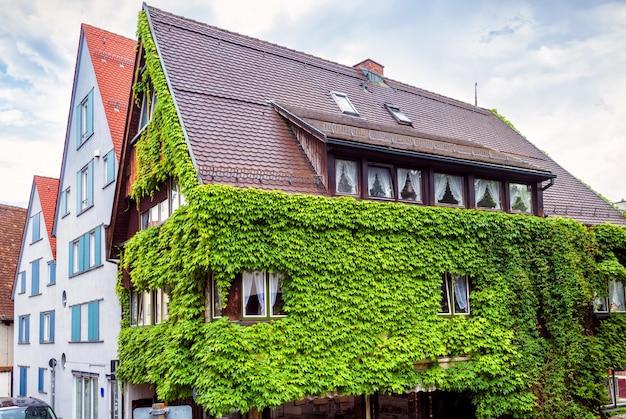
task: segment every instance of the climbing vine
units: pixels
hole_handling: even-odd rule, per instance
[[[195,389],[197,403],[215,415],[238,408],[241,412],[275,406],[305,397],[337,393],[349,395],[403,392],[417,387],[469,392],[481,418],[511,417],[596,418],[606,401],[604,382],[608,368],[626,366],[626,351],[623,346],[626,319],[614,313],[598,324],[593,314],[593,297],[606,294],[609,279],[626,279],[626,231],[611,225],[588,228],[573,220],[423,206],[293,194],[198,183],[152,41],[145,15],[139,16],[139,34],[145,47],[147,71],[159,97],[155,116],[136,144],[141,171],[133,189],[133,199],[149,195],[155,186],[169,177],[180,179],[187,202],[162,224],[137,233],[124,247],[120,268],[129,272],[133,286],[139,290],[167,288],[170,296],[169,317],[159,325],[131,328],[125,318],[119,338],[119,378],[131,383],[154,384],[158,397],[166,401],[190,396]],[[205,323],[205,284],[210,273],[217,279],[220,290],[228,290],[236,275],[245,270],[284,271],[284,319],[244,326],[224,318]],[[439,316],[441,275],[447,271],[469,276],[471,281],[470,316]],[[121,304],[128,307],[128,289],[118,286]],[[464,359],[448,365],[440,362],[443,356]]]

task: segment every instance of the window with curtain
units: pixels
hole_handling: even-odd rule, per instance
[[[399,199],[403,201],[422,202],[422,190],[421,171],[417,170],[402,168],[397,168],[397,177],[398,193]]]
[[[207,292],[206,299],[206,314],[205,319],[209,320],[218,318],[222,317],[222,297],[220,293],[217,281],[211,274],[209,280],[208,286],[206,288]]]
[[[281,273],[274,273],[263,271],[245,271],[242,275],[242,284],[243,296],[242,300],[243,306],[243,318],[266,318],[283,316],[283,300],[282,283],[285,276]]]
[[[510,203],[510,212],[531,213],[532,211],[532,198],[531,189],[530,185],[522,184],[512,183],[509,185]]]
[[[476,207],[482,209],[490,209],[501,210],[501,182],[492,180],[479,179],[475,179],[474,183],[475,191],[475,197]]]
[[[358,195],[359,191],[358,178],[358,165],[356,161],[337,159],[335,162],[335,188],[337,194]]]
[[[391,174],[389,168],[370,166],[368,169],[368,193],[370,198],[394,198],[394,194]]]
[[[470,313],[469,298],[469,282],[466,276],[455,274],[447,273],[442,276],[442,281],[439,287],[441,294],[441,305],[439,314],[460,314],[464,315]]]
[[[626,312],[626,307],[624,289],[624,283],[617,281],[609,281],[609,299],[608,304],[610,312]]]
[[[439,173],[434,173],[434,190],[436,203],[440,204],[451,205],[460,207],[464,207],[463,181],[463,177],[459,176]]]

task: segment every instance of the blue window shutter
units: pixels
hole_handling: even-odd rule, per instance
[[[25,326],[24,343],[29,343],[30,341],[29,335],[30,336],[29,332],[30,326],[29,328],[30,320],[30,315],[26,315],[25,318]]]
[[[50,342],[54,342],[54,338],[55,320],[55,311],[51,311],[50,314]]]
[[[23,327],[22,316],[18,317],[18,343],[23,343],[24,341],[24,336],[23,331],[24,333]]]
[[[115,178],[115,155],[114,150],[111,150],[107,155],[106,163],[107,165],[106,169],[107,175],[106,183],[112,182]]]
[[[88,268],[88,251],[89,253],[88,246],[89,244],[86,235],[82,235],[79,240],[79,263],[78,272],[82,272]]]
[[[76,107],[75,116],[75,120],[76,142],[76,146],[78,149],[82,143],[81,129],[82,125],[82,111],[81,113],[82,104],[80,104]]]
[[[94,240],[95,244],[94,253],[94,265],[98,267],[101,263],[101,225],[94,230]]]
[[[32,232],[32,238],[31,242],[33,242],[37,241],[41,238],[40,235],[40,218],[41,214],[37,212],[32,218],[32,226],[31,224]]]
[[[67,201],[66,203],[67,197],[67,192],[68,191],[64,190],[61,192],[60,207],[60,215],[62,216],[66,214],[67,214]]]
[[[20,282],[20,291],[21,293],[25,293],[26,289],[26,273],[24,272],[20,272],[19,276]]]
[[[49,264],[49,284],[55,284],[56,282],[56,262],[55,260],[51,260]]]
[[[77,305],[72,307],[72,320],[71,341],[80,341],[81,337],[81,332],[80,328],[81,324],[81,305]]]
[[[87,182],[88,182],[87,189],[87,206],[89,206],[93,205],[93,200],[94,178],[94,160],[92,160],[88,163]]]
[[[39,339],[39,343],[44,342],[44,327],[45,329],[44,320],[44,313],[42,312],[40,312],[40,327],[39,332],[40,330]]]
[[[25,367],[20,367],[20,375],[19,392],[19,396],[26,396],[27,382],[27,368]]]
[[[71,276],[75,273],[73,272],[74,262],[74,242],[72,241],[70,242],[69,243],[69,266],[68,268],[69,272],[69,276]]]
[[[31,262],[31,295],[35,295],[39,294],[39,260],[38,260]]]
[[[87,122],[86,120],[87,128],[87,132],[86,137],[85,139],[90,136],[93,132],[93,122],[94,108],[93,93],[94,93],[93,89],[89,92],[87,100]]]
[[[38,373],[38,390],[39,392],[43,392],[44,390],[44,373],[45,369],[43,368],[39,368]]]
[[[82,171],[78,171],[76,180],[77,186],[75,196],[76,194],[76,213],[78,214],[81,212],[82,208],[82,201],[81,203],[82,195],[81,197],[82,191]]]
[[[95,301],[88,304],[88,340],[92,341],[99,340],[99,301]]]

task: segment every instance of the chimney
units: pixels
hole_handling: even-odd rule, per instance
[[[384,75],[383,72],[384,66],[368,58],[368,59],[365,60],[353,66],[354,68],[359,69],[364,68],[382,77]]]

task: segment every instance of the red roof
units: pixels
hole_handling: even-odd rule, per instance
[[[130,96],[136,41],[83,23],[81,28],[85,38],[91,58],[108,123],[115,151],[119,160],[124,130],[126,112]]]
[[[13,312],[12,289],[16,274],[26,217],[27,212],[26,208],[17,207],[0,204],[0,252],[2,255],[2,259],[0,263],[0,320],[13,319]]]
[[[55,215],[56,203],[59,185],[59,179],[40,176],[34,176],[34,184],[36,185],[42,209],[43,221],[43,225],[45,225],[51,247],[53,259],[56,259],[56,238],[52,236],[52,231]]]

